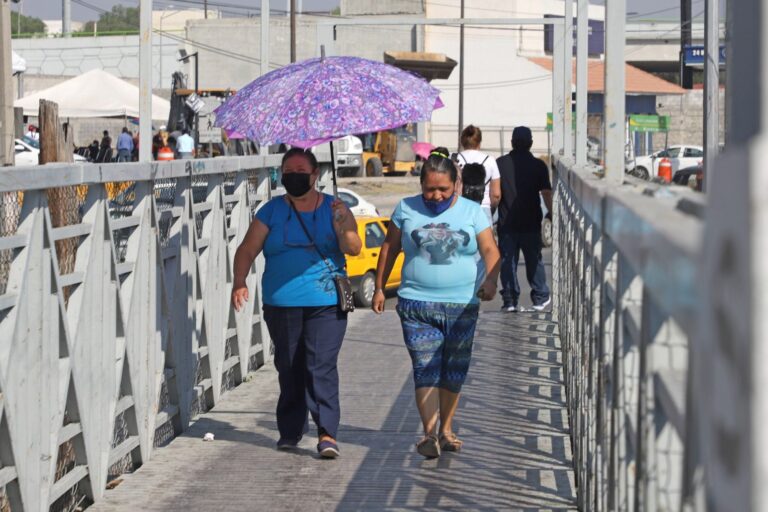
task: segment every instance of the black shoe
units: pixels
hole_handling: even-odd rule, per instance
[[[302,437],[301,437],[291,439],[281,438],[277,441],[277,449],[284,451],[295,449],[298,445]]]

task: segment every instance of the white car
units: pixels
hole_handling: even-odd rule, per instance
[[[22,166],[39,165],[39,141],[23,136],[24,137],[15,139],[15,166]],[[79,163],[88,161],[81,155],[73,154],[74,162]]]
[[[628,160],[628,170],[634,168],[636,176],[645,179],[651,179],[658,176],[658,169],[660,161],[664,158],[668,158],[671,163],[673,173],[681,169],[698,165],[702,162],[704,155],[703,148],[699,146],[687,145],[676,145],[649,155],[638,157],[634,160]]]
[[[344,188],[338,188],[338,193],[339,197],[350,209],[354,216],[359,217],[365,216],[370,217],[379,217],[380,214],[376,206],[366,200],[361,196],[351,190]]]
[[[351,176],[359,176],[362,168],[363,158],[363,144],[359,137],[348,135],[334,141],[334,151],[338,176],[344,177]],[[312,147],[311,152],[316,153],[322,150],[325,153],[330,154],[330,148],[328,143]]]

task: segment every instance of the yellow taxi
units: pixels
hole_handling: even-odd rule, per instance
[[[356,218],[358,226],[358,231],[363,243],[362,250],[358,256],[346,256],[348,274],[353,286],[356,305],[362,307],[367,307],[371,305],[375,289],[375,280],[376,268],[381,247],[385,239],[390,219],[386,217],[366,217],[362,216]],[[404,257],[402,251],[396,260],[386,286],[387,290],[396,288],[400,285],[402,268]]]

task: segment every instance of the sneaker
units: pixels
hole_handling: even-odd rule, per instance
[[[515,304],[504,304],[501,308],[502,313],[503,312],[517,312],[519,307]]]
[[[291,450],[297,448],[298,445],[302,437],[298,437],[300,438],[290,439],[280,438],[277,442],[277,449],[282,451],[286,451]]]
[[[340,454],[337,443],[334,440],[327,439],[318,443],[317,448],[318,452],[322,458],[334,459],[340,456]]]
[[[546,301],[540,304],[536,304],[532,306],[532,309],[539,312],[544,311],[551,303],[551,297],[552,296],[548,297]]]

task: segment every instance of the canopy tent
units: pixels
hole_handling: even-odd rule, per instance
[[[22,73],[26,71],[26,60],[16,53],[17,52],[12,51],[12,73],[15,74]]]
[[[124,116],[139,117],[139,88],[105,71],[94,69],[50,88],[31,94],[15,101],[14,106],[23,108],[24,115],[37,116],[39,109],[39,101],[43,99],[56,102],[59,109],[59,116],[63,118],[70,117],[79,118]],[[168,120],[170,105],[168,101],[153,95],[152,100],[152,119]]]

